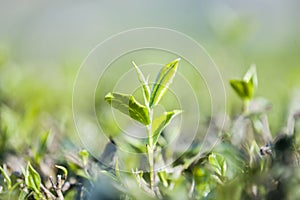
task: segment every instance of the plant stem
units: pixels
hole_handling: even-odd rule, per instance
[[[245,116],[248,112],[250,101],[251,100],[243,100],[243,111],[242,111]]]
[[[150,187],[153,192],[154,186],[154,152],[153,137],[152,133],[152,129],[153,113],[153,109],[151,108],[149,108],[149,114],[150,122],[148,126],[147,124],[148,141],[147,149],[148,159],[149,166],[150,182]]]

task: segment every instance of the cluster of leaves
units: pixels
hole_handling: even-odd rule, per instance
[[[28,160],[27,164],[23,163],[25,155],[21,158],[13,153],[6,154],[4,159],[8,160],[8,164],[3,163],[2,168],[0,165],[0,176],[1,180],[0,185],[0,199],[44,199],[55,200],[70,199],[74,199],[84,193],[82,189],[83,187],[83,179],[91,179],[90,175],[85,168],[88,164],[88,153],[84,150],[78,152],[78,155],[66,156],[67,160],[63,165],[56,165],[52,163],[55,160],[62,163],[62,160],[58,158],[52,158],[49,154],[49,150],[46,144],[49,139],[48,137],[51,132],[46,132],[42,137],[36,149],[38,149],[29,157],[25,159]],[[17,164],[9,162],[12,158],[16,160]],[[70,169],[71,174],[69,177],[67,168]],[[57,179],[52,179],[54,174]],[[50,164],[50,166],[46,165]]]
[[[176,59],[163,67],[158,74],[156,79],[151,90],[148,82],[141,71],[135,63],[133,63],[143,89],[143,93],[145,104],[146,105],[142,105],[138,102],[135,99],[132,95],[116,93],[110,93],[105,96],[105,100],[112,106],[133,119],[143,124],[146,128],[148,135],[148,142],[144,148],[145,148],[148,155],[150,188],[154,193],[154,184],[156,173],[154,168],[155,164],[154,161],[155,157],[154,152],[156,149],[156,144],[164,128],[169,124],[172,119],[182,111],[178,110],[175,110],[168,112],[163,113],[162,115],[156,118],[153,118],[154,111],[154,107],[158,104],[166,92],[169,86],[172,82],[175,75],[178,67],[178,63],[180,59]]]
[[[153,117],[154,108],[160,101],[172,81],[177,69],[178,59],[165,66],[159,73],[151,89],[149,83],[138,67],[134,64],[143,90],[144,98],[144,104],[137,101],[132,95],[112,92],[106,95],[105,100],[113,107],[145,126],[148,136],[148,140],[145,145],[137,145],[135,150],[148,153],[149,167],[157,165],[166,167],[152,172],[153,180],[151,181],[151,172],[146,172],[136,168],[130,173],[119,171],[120,159],[116,147],[117,143],[112,138],[105,148],[100,160],[110,159],[110,166],[105,166],[96,159],[89,155],[88,151],[82,150],[72,153],[67,151],[63,157],[52,155],[50,144],[52,133],[48,131],[42,135],[38,144],[30,148],[30,153],[22,154],[12,151],[1,155],[0,180],[0,199],[7,199],[279,199],[297,199],[300,179],[299,160],[300,156],[298,151],[299,143],[298,132],[299,124],[296,120],[300,117],[299,98],[296,97],[289,111],[286,125],[281,125],[285,127],[276,134],[271,134],[269,127],[267,114],[271,109],[270,103],[266,100],[261,98],[254,98],[257,85],[257,78],[255,66],[251,67],[242,80],[231,80],[230,84],[243,103],[243,107],[241,113],[235,116],[227,116],[225,123],[219,124],[218,116],[212,116],[210,125],[219,139],[214,147],[204,152],[200,150],[203,144],[197,141],[178,160],[170,165],[166,164],[170,157],[176,157],[176,153],[164,149],[160,141],[163,131],[173,118],[182,111],[177,110],[169,111],[158,117]],[[1,138],[9,137],[6,133],[8,127],[0,118],[1,126]],[[20,162],[17,168],[11,164],[11,157],[16,157]],[[2,140],[0,144],[3,151],[8,147]]]
[[[281,133],[274,139],[269,128],[267,113],[271,107],[270,103],[266,100],[262,98],[254,98],[255,90],[257,86],[257,79],[256,68],[253,64],[247,72],[242,80],[231,80],[230,84],[243,103],[242,111],[240,115],[231,117],[222,125],[214,124],[219,141],[214,148],[206,152],[197,153],[202,144],[197,144],[172,165],[163,170],[157,172],[158,179],[156,179],[154,192],[149,187],[150,183],[148,174],[138,170],[133,171],[141,189],[152,198],[165,198],[178,199],[182,198],[201,199],[268,199],[293,197],[288,188],[290,184],[286,181],[292,178],[290,173],[282,172],[287,169],[295,173],[299,173],[295,167],[299,164],[298,145],[296,141],[296,122],[299,115],[296,108],[291,109],[285,131]],[[127,113],[130,108],[126,108],[125,112],[118,106],[111,104],[114,107],[145,125],[149,125],[147,109],[147,103],[152,101],[146,98],[152,95],[155,88],[158,84],[155,82],[151,93],[147,87],[147,83],[136,66],[140,79],[143,86],[146,105],[143,111],[135,109],[141,116],[146,116],[144,121],[139,120],[133,115]],[[159,143],[155,148],[158,153],[154,155],[159,164],[164,165],[166,153],[161,151],[161,147]],[[110,104],[113,96],[110,92],[106,98]],[[135,105],[130,103],[122,101],[127,105]],[[116,100],[123,96],[115,96]]]

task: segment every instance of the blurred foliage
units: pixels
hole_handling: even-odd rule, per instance
[[[215,124],[219,141],[212,149],[200,153],[201,143],[196,143],[174,163],[157,172],[154,184],[154,190],[151,190],[149,183],[149,173],[136,168],[141,161],[133,160],[125,164],[127,169],[131,169],[131,173],[119,171],[119,167],[122,154],[115,146],[120,144],[121,136],[111,136],[110,141],[105,147],[100,159],[107,160],[108,166],[102,164],[85,150],[80,147],[72,137],[71,116],[71,111],[68,107],[70,93],[66,93],[61,88],[45,82],[27,71],[14,66],[2,66],[0,117],[1,127],[1,173],[0,192],[1,198],[38,199],[166,199],[267,199],[282,198],[297,199],[300,173],[298,167],[300,162],[299,141],[299,122],[300,110],[299,93],[295,93],[286,111],[287,118],[285,123],[280,124],[279,134],[271,134],[268,117],[272,109],[270,102],[263,98],[257,98],[253,91],[247,100],[246,109],[241,107],[231,116],[227,116],[227,120],[224,126],[217,125],[217,116],[215,116]],[[178,152],[162,150],[167,139],[163,137],[157,141],[155,160],[157,165],[164,166],[168,158],[174,157]],[[144,145],[132,140],[129,146],[132,151],[143,152]],[[239,94],[242,90],[234,88],[243,102],[244,96]],[[253,72],[248,80],[253,80]],[[25,73],[18,75],[20,69]],[[8,80],[7,76],[16,77]]]
[[[72,97],[73,83],[82,57],[75,53],[65,61],[52,62],[22,59],[22,49],[36,49],[31,56],[39,60],[39,48],[29,46],[15,43],[0,47],[0,199],[158,199],[298,199],[300,195],[299,117],[300,107],[299,95],[300,81],[298,26],[292,24],[293,30],[283,28],[282,32],[276,34],[272,28],[264,37],[260,35],[264,25],[260,21],[262,17],[256,19],[245,14],[228,12],[224,14],[222,9],[217,10],[216,16],[208,9],[206,25],[194,30],[200,23],[185,24],[186,32],[204,45],[218,66],[226,83],[230,80],[234,90],[230,90],[230,84],[226,84],[228,106],[227,123],[223,126],[213,124],[215,133],[220,141],[210,150],[199,153],[202,145],[200,136],[186,152],[173,152],[163,147],[169,138],[167,133],[157,141],[157,164],[164,165],[168,160],[182,153],[181,157],[169,166],[157,172],[154,194],[149,188],[149,173],[138,169],[144,160],[133,160],[125,157],[117,150],[116,145],[131,152],[146,152],[144,144],[120,135],[120,129],[111,117],[109,108],[105,107],[103,99],[104,95],[127,68],[111,68],[106,72],[111,75],[103,78],[104,86],[98,90],[95,98],[96,102],[97,116],[104,132],[109,134],[109,141],[97,159],[89,153],[78,140],[72,117]],[[259,83],[254,93],[252,81],[236,78],[240,76],[255,61]],[[201,132],[207,129],[204,118],[213,117],[216,122],[219,116],[210,116],[209,100],[203,98],[201,102]],[[136,57],[152,63],[153,51],[141,52],[133,52],[131,57]],[[171,97],[161,101],[170,109],[177,106],[177,101],[170,101]],[[193,82],[198,82],[195,72],[190,70],[183,72]],[[142,99],[142,92],[135,91],[138,100]],[[107,161],[109,167],[99,162],[98,159]],[[118,171],[121,165],[130,172]],[[120,66],[127,62],[123,60],[115,63]],[[283,27],[275,19],[278,30]],[[199,85],[194,88],[199,90],[206,88]],[[174,55],[164,55],[165,60]],[[81,116],[88,121],[90,116]],[[286,31],[291,37],[286,38]],[[247,98],[247,105],[242,101]],[[124,83],[123,87],[130,87]],[[83,104],[85,99],[82,93]]]

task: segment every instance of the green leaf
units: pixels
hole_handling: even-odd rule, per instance
[[[210,163],[217,175],[222,176],[220,177],[225,177],[227,168],[227,162],[226,164],[225,159],[222,155],[214,153],[211,153],[208,158],[209,163]]]
[[[11,180],[9,176],[5,170],[0,166],[0,171],[2,174],[6,182],[8,190],[9,189],[10,189],[12,184]]]
[[[27,197],[28,195],[24,190],[20,190],[20,191],[19,195],[18,200],[22,200],[29,199]]]
[[[253,96],[253,86],[251,82],[249,82],[249,83],[243,80],[230,80],[230,84],[231,86],[235,91],[241,99],[246,100],[250,100]]]
[[[159,171],[158,174],[158,176],[161,182],[163,183],[164,187],[168,187],[169,184],[168,184],[166,171]]]
[[[151,94],[149,105],[151,107],[157,105],[167,90],[169,85],[171,84],[177,70],[179,60],[181,59],[179,58],[175,60],[166,65],[160,70],[159,74],[158,74],[152,89]]]
[[[251,84],[255,87],[259,86],[258,85],[258,80],[257,76],[256,67],[254,64],[252,64],[246,73],[243,78],[243,80],[247,82],[251,82]]]
[[[174,117],[182,112],[181,110],[173,110],[175,111],[167,112],[166,112],[160,116],[153,120],[152,126],[153,134],[152,132],[153,142],[154,146],[157,142],[160,135],[163,130],[171,121]]]
[[[117,178],[121,178],[119,166],[119,160],[117,156],[116,155],[115,169],[115,173]]]
[[[31,189],[38,194],[40,194],[40,188],[41,180],[40,176],[36,170],[31,166],[30,162],[28,162],[26,171],[25,176],[25,182],[28,187],[29,188]]]
[[[138,76],[139,80],[142,85],[143,89],[143,93],[146,105],[147,104],[149,104],[150,96],[150,89],[148,83],[145,78],[143,74],[136,64],[133,62],[132,62],[136,70],[136,72]]]
[[[127,144],[134,150],[139,153],[145,153],[146,151],[145,145],[146,145],[148,140],[147,138],[141,139],[142,138],[136,139],[138,138],[129,137],[125,136],[124,139]]]
[[[222,169],[221,167],[222,172],[222,176],[225,177],[226,176],[227,168],[227,161],[226,163],[224,158],[222,165],[221,163]]]
[[[87,166],[88,162],[89,155],[88,151],[84,149],[85,150],[82,150],[78,152],[78,157],[79,155],[81,159],[84,166]]]
[[[47,144],[50,133],[50,131],[46,131],[41,137],[38,148],[34,155],[34,160],[36,163],[40,163],[41,160],[47,150]]]
[[[136,101],[132,95],[117,93],[109,93],[105,96],[105,100],[113,107],[117,109],[123,113],[130,116],[133,119],[147,126],[150,122],[149,113],[147,108]]]
[[[63,177],[65,181],[68,175],[68,171],[64,166],[56,165],[55,166],[55,167],[63,171],[64,174]]]
[[[249,100],[253,98],[254,92],[255,87],[257,87],[257,76],[256,69],[255,65],[252,65],[246,73],[242,80],[230,80],[230,84],[232,88],[233,88],[240,98],[244,100]]]

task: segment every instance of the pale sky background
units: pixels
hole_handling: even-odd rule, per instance
[[[289,1],[272,0],[247,2],[235,1],[176,1],[172,0],[162,1],[88,1],[71,0],[67,1],[39,1],[35,0],[23,1],[1,1],[0,3],[0,42],[9,45],[15,56],[25,61],[35,61],[47,59],[54,61],[62,59],[66,56],[77,55],[84,57],[95,45],[112,35],[125,30],[140,27],[160,27],[173,29],[187,34],[208,48],[212,44],[218,46],[224,45],[218,39],[221,32],[237,20],[244,24],[247,38],[244,42],[244,46],[256,45],[265,48],[275,47],[287,43],[295,42],[299,44],[300,30],[298,20],[300,16],[300,1]]]
[[[45,80],[48,81],[50,73],[54,73],[51,84],[55,84],[58,76],[55,71],[65,63],[76,63],[72,66],[75,72],[82,61],[95,46],[109,37],[120,32],[135,28],[148,27],[159,27],[172,29],[183,33],[194,39],[204,47],[218,66],[224,79],[228,99],[234,106],[240,101],[230,88],[228,83],[229,79],[241,77],[252,63],[256,63],[259,76],[259,88],[257,92],[257,96],[263,96],[270,100],[274,105],[273,113],[269,114],[279,121],[283,118],[277,113],[284,113],[282,102],[288,98],[295,85],[300,87],[299,75],[300,69],[299,63],[300,37],[300,1],[265,0],[243,1],[233,0],[223,1],[219,0],[207,1],[192,0],[184,1],[167,0],[161,1],[157,0],[151,1],[142,0],[120,1],[113,0],[109,1],[84,1],[74,0],[60,1],[56,0],[50,1],[29,0],[25,1],[18,1],[14,0],[8,1],[0,0],[0,51],[7,51],[11,61],[22,68],[29,67],[40,68],[35,72],[39,77],[43,70],[47,69]]]

